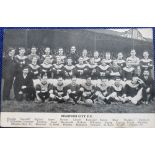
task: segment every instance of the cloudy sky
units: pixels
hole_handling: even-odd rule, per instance
[[[142,29],[137,29],[142,33],[143,37],[153,39],[153,32],[151,28],[144,28],[146,29],[140,28]],[[123,32],[128,30],[130,29],[112,29],[115,31]]]

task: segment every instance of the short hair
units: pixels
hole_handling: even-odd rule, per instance
[[[29,71],[29,67],[27,66],[26,65],[23,69],[23,70],[28,69]]]

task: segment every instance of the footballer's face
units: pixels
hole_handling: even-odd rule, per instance
[[[61,64],[61,59],[59,58],[57,58],[57,64]]]
[[[105,57],[107,58],[105,59],[110,59],[111,56],[110,53],[106,53]]]
[[[118,86],[121,84],[121,80],[119,78],[115,80],[115,85]]]
[[[118,59],[122,59],[123,58],[123,54],[122,53],[118,53]]]
[[[148,52],[144,52],[143,55],[144,58],[148,58],[149,56]]]
[[[19,50],[19,54],[22,55],[26,54],[25,53],[25,49],[23,48]]]
[[[46,57],[44,61],[44,63],[49,64],[50,62],[50,58],[48,57]]]
[[[114,67],[118,66],[116,61],[113,61],[113,65]]]
[[[58,50],[59,55],[63,55],[63,48],[59,48],[59,52]]]
[[[11,50],[10,52],[9,50],[9,56],[12,57],[15,55],[15,50]]]
[[[71,53],[75,53],[76,49],[75,46],[72,46],[71,49]]]
[[[96,50],[94,53],[94,57],[97,58],[99,57],[99,54]]]
[[[33,58],[32,60],[32,64],[36,65],[37,63],[37,58]]]
[[[58,78],[58,85],[62,85],[63,83],[63,79],[62,78]]]
[[[86,82],[89,86],[91,83],[91,77],[90,77],[86,79]]]
[[[83,64],[83,59],[81,57],[79,60],[79,64]]]
[[[83,57],[87,56],[87,50],[85,48],[82,53]]]
[[[92,57],[90,60],[90,64],[94,64],[94,59]]]
[[[132,58],[133,57],[136,55],[136,51],[135,50],[131,50],[130,55],[131,53]]]
[[[23,69],[23,74],[28,74],[28,68],[24,68],[26,69]]]
[[[46,48],[45,49],[45,53],[46,55],[50,55],[50,48],[48,47]]]
[[[68,65],[72,65],[72,60],[70,59],[68,59],[67,62]]]
[[[138,82],[138,77],[134,76],[136,77],[132,77],[132,83],[135,84]]]
[[[41,80],[41,84],[42,82],[43,84],[47,83],[47,76],[43,76]]]
[[[147,75],[147,78],[150,74],[149,71],[145,70],[143,73],[143,74],[146,78]]]
[[[76,80],[78,80],[74,77],[73,79],[72,77],[72,84],[75,85],[76,84]]]
[[[37,50],[35,47],[32,47],[31,50],[31,54],[36,54]]]

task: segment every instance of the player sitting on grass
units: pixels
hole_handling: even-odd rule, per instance
[[[82,91],[80,91],[80,87],[76,82],[77,80],[75,76],[72,77],[72,81],[67,87],[67,94],[69,95],[70,101],[69,102],[73,103],[71,104],[76,104],[76,103],[80,104],[81,103],[81,99]]]
[[[144,83],[140,78],[139,79],[137,75],[135,75],[133,76],[131,81],[127,81],[125,88],[126,96],[129,101],[131,101],[131,103],[136,104],[140,104],[140,102],[143,98],[143,92],[142,94],[144,87]]]
[[[109,95],[110,91],[110,88],[108,84],[108,79],[104,77],[101,79],[101,83],[98,83],[96,87],[96,91],[95,95],[97,96],[97,101],[96,99],[97,102],[103,104],[101,103],[106,104],[107,103],[107,99],[105,98]]]
[[[63,82],[63,78],[61,77],[59,77],[58,80],[57,84],[54,86],[53,87],[53,93],[54,97],[53,95],[53,100],[57,101],[59,103],[67,102],[69,99],[69,95],[67,93],[66,87]]]
[[[86,82],[81,84],[80,92],[81,90],[82,92],[82,100],[86,103],[87,103],[87,99],[91,100],[92,104],[93,103],[97,96],[95,94],[95,86],[92,84],[91,77],[88,76],[86,79]]]
[[[49,98],[53,98],[53,87],[48,81],[46,73],[45,75],[43,75],[40,81],[40,84],[37,84],[36,87],[36,92],[37,102],[44,102],[49,101]]]
[[[111,94],[105,98],[107,99],[109,103],[116,103],[114,104],[121,103],[125,103],[126,101],[126,95],[124,95],[125,91],[124,93],[124,88],[122,82],[121,84],[121,80],[119,76],[118,76],[114,78],[116,79],[115,80],[114,85],[113,83],[110,89],[111,93]]]

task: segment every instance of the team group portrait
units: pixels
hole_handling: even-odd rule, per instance
[[[67,28],[29,29],[10,29],[5,29],[3,41],[3,52],[1,94],[1,111],[6,112],[48,112],[81,113],[147,113],[155,112],[154,76],[154,64],[152,30],[148,28],[144,29],[100,29],[102,28],[94,29]]]

